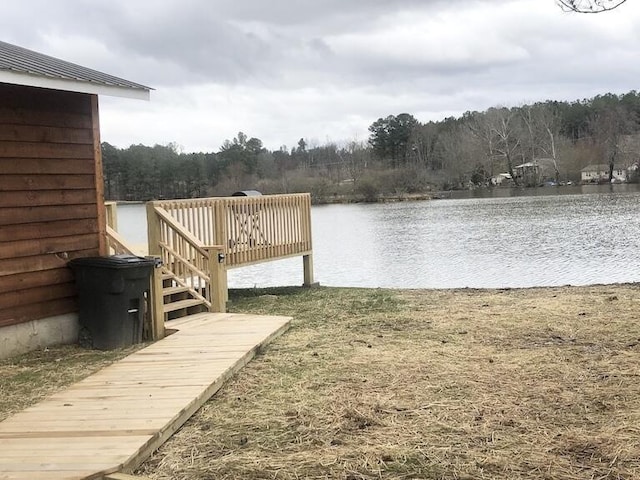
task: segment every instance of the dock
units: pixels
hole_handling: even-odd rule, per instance
[[[235,373],[250,361],[264,346],[287,330],[291,321],[290,317],[216,313],[200,313],[169,322],[166,328],[178,330],[165,338],[136,352],[37,404],[0,422],[0,480],[67,480],[100,479],[113,473],[130,473],[145,460],[176,431]]]

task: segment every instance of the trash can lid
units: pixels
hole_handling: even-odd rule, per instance
[[[78,258],[70,261],[69,266],[73,268],[76,267],[90,267],[113,268],[128,268],[148,266],[154,266],[156,263],[156,259],[152,257],[143,257],[127,254],[120,254],[111,256]]]
[[[231,196],[262,196],[262,193],[256,190],[241,190],[243,191],[238,191],[234,192]]]

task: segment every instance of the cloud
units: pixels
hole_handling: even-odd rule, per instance
[[[101,98],[103,139],[118,145],[178,142],[187,150],[214,150],[240,130],[262,139],[268,148],[295,144],[300,137],[338,141],[367,138],[367,127],[379,117],[408,111],[424,122],[500,104],[511,105],[552,98],[570,100],[607,92],[621,93],[635,88],[640,74],[636,48],[640,41],[640,2],[629,2],[614,12],[598,15],[564,14],[552,0],[282,0],[199,0],[129,1],[69,0],[63,1],[27,0],[5,4],[0,19],[4,40],[154,87],[151,103]]]

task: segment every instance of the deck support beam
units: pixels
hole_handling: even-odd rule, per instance
[[[317,286],[317,283],[314,282],[313,261],[313,254],[303,255],[303,264],[304,278],[303,287],[310,287]]]

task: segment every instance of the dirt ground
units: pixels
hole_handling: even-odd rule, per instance
[[[640,285],[604,286],[498,290],[447,290],[279,289],[232,292],[232,311],[294,315],[292,330],[271,344],[201,409],[189,422],[136,472],[154,479],[408,479],[640,479]]]
[[[500,290],[395,290],[312,288],[231,291],[231,311],[289,315],[295,317],[291,330],[270,345],[219,392],[137,472],[153,479],[411,479],[640,479],[640,285],[601,286]],[[132,352],[135,348],[111,352],[95,352],[68,345],[0,361],[0,420]]]

